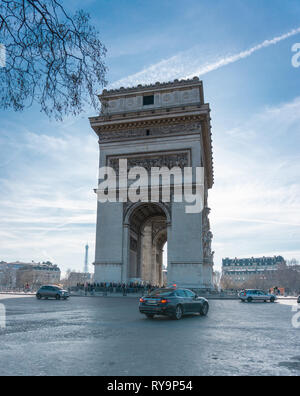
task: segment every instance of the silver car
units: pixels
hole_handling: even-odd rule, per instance
[[[47,299],[50,298],[54,298],[57,300],[63,299],[65,300],[69,298],[70,296],[69,292],[57,286],[53,285],[46,285],[44,286],[43,286],[37,291],[36,296],[39,300],[43,298]]]
[[[274,295],[261,290],[254,289],[250,289],[248,290],[244,290],[239,293],[239,298],[240,298],[242,302],[246,302],[246,301],[250,303],[254,301],[262,301],[266,302],[269,301],[273,304],[276,300],[278,298]]]

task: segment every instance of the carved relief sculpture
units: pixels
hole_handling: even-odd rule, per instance
[[[203,253],[203,258],[205,262],[213,264],[213,260],[214,252],[212,252],[211,247],[213,236],[213,235],[210,229],[210,222],[208,217],[210,212],[210,208],[205,207],[203,211],[203,229],[202,233]]]

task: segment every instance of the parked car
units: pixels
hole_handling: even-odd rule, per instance
[[[277,297],[273,294],[271,294],[261,290],[251,289],[247,290],[244,290],[239,293],[239,298],[240,298],[242,302],[246,302],[246,301],[250,303],[254,301],[262,301],[266,302],[269,301],[273,304],[277,299]]]
[[[297,303],[300,304],[300,295],[297,300]]]
[[[152,318],[156,315],[165,315],[177,320],[181,319],[183,315],[188,314],[197,313],[203,316],[207,316],[209,309],[208,301],[204,298],[197,296],[193,291],[186,289],[163,288],[161,289],[157,289],[150,293],[149,295],[141,297],[139,305],[139,309],[140,313],[145,314],[148,318]]]
[[[43,298],[47,299],[50,298],[54,298],[57,300],[63,299],[65,300],[69,298],[70,296],[69,292],[57,286],[50,285],[46,285],[44,286],[43,286],[37,291],[36,296],[39,300]]]

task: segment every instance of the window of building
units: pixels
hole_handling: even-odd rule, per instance
[[[143,96],[143,106],[152,105],[154,105],[154,95],[150,95],[146,96]]]

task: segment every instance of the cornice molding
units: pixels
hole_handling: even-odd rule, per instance
[[[105,132],[118,131],[123,130],[123,131],[135,129],[155,127],[182,125],[194,123],[199,123],[200,127],[200,122],[206,120],[204,115],[187,115],[176,117],[174,116],[166,118],[150,118],[141,120],[132,120],[124,121],[119,123],[111,122],[112,123],[98,124],[93,126],[94,131],[98,134],[101,132],[107,133]]]
[[[90,117],[89,120],[92,127],[114,123],[114,124],[130,122],[143,121],[155,119],[176,117],[194,115],[201,115],[206,116],[208,112],[210,112],[209,104],[197,105],[193,104],[193,105],[182,106],[178,106],[167,108],[162,108],[150,110],[125,112],[107,115],[101,115],[94,117]]]

